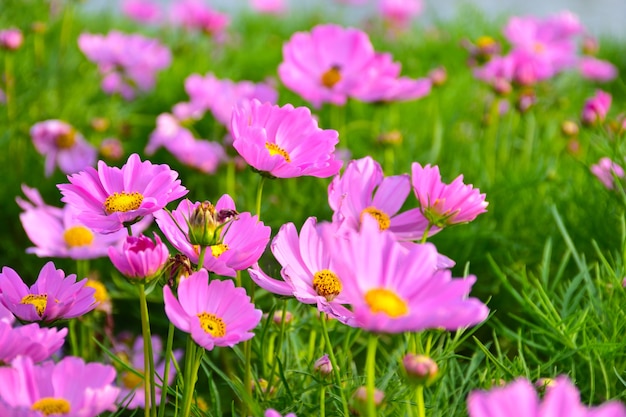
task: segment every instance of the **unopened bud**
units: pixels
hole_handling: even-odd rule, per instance
[[[401,145],[403,140],[402,133],[398,130],[393,130],[388,132],[383,133],[378,136],[378,142],[384,145]]]
[[[189,218],[189,240],[192,245],[206,246],[206,247],[220,244],[222,227],[228,222],[236,217],[237,213],[235,210],[220,210],[219,213],[210,202],[204,201],[197,206]]]
[[[572,137],[578,135],[579,131],[579,127],[577,123],[571,120],[566,120],[562,122],[561,127],[561,131],[564,136],[568,137]]]
[[[433,86],[441,86],[446,83],[447,79],[447,72],[445,67],[441,66],[438,67],[433,69],[428,73],[428,77],[431,81]]]
[[[330,374],[333,370],[332,364],[330,361],[328,354],[325,354],[317,360],[314,364],[314,370],[319,373],[323,376],[326,376]]]
[[[168,262],[169,268],[168,270],[169,274],[167,284],[170,288],[175,289],[177,288],[181,276],[182,277],[188,277],[193,271],[190,260],[186,255],[180,254],[176,254],[175,256],[171,257]]]
[[[367,388],[364,386],[360,386],[354,393],[352,397],[352,411],[357,415],[367,415]],[[374,403],[377,408],[381,406],[384,399],[384,392],[375,388],[373,396],[374,396]]]
[[[410,381],[419,385],[430,385],[436,378],[438,374],[438,365],[433,359],[425,355],[408,353],[410,354],[405,355],[403,359],[403,365],[409,380]]]

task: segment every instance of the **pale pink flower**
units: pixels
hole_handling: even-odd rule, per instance
[[[590,169],[593,174],[598,178],[607,189],[614,189],[615,185],[615,177],[619,178],[623,178],[625,174],[623,167],[618,164],[614,162],[608,157],[602,157],[597,164],[592,165]]]
[[[379,0],[378,7],[379,12],[386,21],[391,25],[401,29],[405,29],[409,27],[412,19],[413,19],[422,12],[423,6],[421,0]]]
[[[286,414],[283,416],[281,413],[274,409],[267,409],[264,414],[264,417],[293,417],[297,417],[295,413],[290,413]]]
[[[171,6],[171,12],[172,22],[189,30],[198,30],[213,36],[222,36],[230,22],[229,16],[213,9],[202,0],[178,0]]]
[[[162,13],[159,5],[150,0],[124,0],[122,3],[122,10],[123,14],[135,21],[142,23],[158,23],[162,18]]]
[[[31,358],[33,362],[40,362],[51,357],[55,353],[63,346],[68,329],[64,328],[59,330],[55,328],[42,328],[36,323],[27,324],[22,326],[12,327],[8,321],[0,320],[0,362],[5,364],[10,362],[15,358],[21,355]]]
[[[581,115],[582,124],[593,125],[604,121],[611,106],[612,98],[611,94],[601,90],[597,90],[594,96],[585,101]]]
[[[154,237],[154,241],[148,237],[143,235],[135,236],[127,236],[121,248],[110,247],[108,251],[109,258],[118,271],[131,280],[137,280],[147,282],[157,277],[161,272],[169,258],[169,251],[167,247],[155,232]]]
[[[287,10],[287,5],[284,0],[250,0],[250,5],[252,9],[259,13],[276,14],[284,14]]]
[[[107,138],[102,140],[99,147],[99,152],[104,158],[114,160],[118,160],[122,158],[124,154],[123,146],[119,139],[113,138]]]
[[[616,78],[618,74],[617,67],[608,61],[598,59],[594,57],[584,56],[586,57],[581,57],[578,63],[578,69],[584,78],[600,82],[607,82]]]
[[[0,30],[0,48],[6,49],[10,51],[16,50],[20,48],[23,42],[23,35],[20,29],[13,28],[9,28],[11,29]]]

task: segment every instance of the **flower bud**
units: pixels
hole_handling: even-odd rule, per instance
[[[155,232],[154,237],[154,241],[144,235],[136,236],[128,236],[124,242],[121,249],[111,246],[108,251],[109,257],[114,266],[125,276],[133,282],[147,283],[158,277],[169,259],[169,252],[167,247]]]
[[[175,290],[177,287],[181,277],[188,277],[193,271],[190,259],[186,255],[182,254],[177,254],[174,256],[169,258],[168,263],[168,278],[167,285],[171,288]]]
[[[322,375],[322,376],[326,376],[330,374],[333,370],[333,368],[329,358],[328,354],[325,354],[317,360],[315,362],[313,367],[315,371]]]
[[[189,239],[191,244],[202,246],[210,246],[220,244],[221,230],[227,223],[235,218],[238,213],[234,210],[223,210],[217,211],[213,205],[209,201],[204,201],[197,206],[189,218]]]
[[[438,364],[432,359],[425,355],[408,353],[403,357],[403,364],[408,380],[419,385],[430,385],[438,377]]]
[[[445,67],[441,66],[439,66],[429,71],[428,76],[428,77],[431,81],[433,86],[441,86],[445,84],[447,80],[447,72]]]
[[[360,386],[353,394],[351,403],[352,407],[352,411],[357,415],[367,415],[367,390],[365,386]],[[384,392],[375,388],[374,393],[374,403],[377,409],[381,406],[384,399]]]
[[[378,142],[384,145],[390,145],[394,146],[398,145],[398,146],[402,144],[403,138],[402,134],[398,129],[383,133],[378,136]]]
[[[23,34],[19,29],[11,28],[11,29],[0,30],[0,48],[12,51],[16,50],[20,48],[23,42]]]
[[[566,120],[562,122],[561,127],[561,131],[564,136],[568,137],[572,137],[578,135],[579,131],[579,127],[577,123],[571,120]]]

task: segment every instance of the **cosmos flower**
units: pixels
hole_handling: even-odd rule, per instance
[[[623,167],[618,164],[614,162],[608,157],[604,157],[599,160],[597,164],[592,165],[590,169],[593,174],[598,178],[607,189],[614,189],[615,185],[615,177],[623,178],[625,174]]]
[[[34,362],[40,362],[50,357],[63,346],[68,329],[64,328],[59,330],[55,328],[42,328],[36,323],[27,324],[22,326],[14,327],[7,321],[0,320],[0,363],[8,364],[15,358],[20,355],[29,357]]]
[[[287,11],[287,6],[284,0],[250,0],[250,5],[252,9],[259,13],[274,14],[281,14]]]
[[[23,34],[19,29],[13,28],[8,29],[0,30],[0,48],[12,51],[16,50],[20,48],[23,42]]]
[[[480,214],[485,212],[488,204],[485,200],[485,194],[480,194],[479,190],[463,183],[463,175],[459,175],[452,183],[448,184],[442,182],[438,167],[429,164],[423,167],[416,162],[412,164],[412,182],[413,190],[419,202],[423,214],[433,226],[443,227],[455,224],[469,222],[473,220]]]
[[[77,208],[79,212],[76,218],[86,226],[100,233],[113,233],[139,220],[143,217],[163,208],[168,203],[185,195],[189,191],[177,181],[178,173],[172,170],[166,165],[157,165],[147,161],[142,162],[137,154],[132,154],[125,165],[120,168],[107,166],[103,161],[99,161],[97,170],[90,167],[79,173],[67,177],[70,183],[57,185],[63,195],[62,201]]]
[[[60,120],[47,120],[33,125],[30,130],[30,135],[36,150],[45,157],[45,173],[46,177],[51,176],[56,166],[65,174],[73,174],[95,164],[97,155],[97,149],[86,141],[80,133],[75,130],[72,126]]]
[[[437,268],[437,249],[430,243],[408,245],[396,241],[392,233],[387,231],[380,231],[376,219],[365,217],[359,232],[349,231],[347,238],[338,238],[329,227],[323,231],[323,236],[333,256],[335,272],[342,279],[343,293],[354,316],[347,324],[370,331],[385,333],[416,332],[433,328],[443,328],[449,330],[475,325],[485,320],[489,309],[477,299],[467,297],[476,279],[472,274],[465,278],[452,278],[449,270],[442,270]]]
[[[167,247],[161,240],[155,232],[154,237],[154,241],[148,237],[143,235],[135,236],[127,236],[122,248],[110,247],[108,251],[109,258],[115,267],[126,277],[132,280],[136,280],[148,282],[158,276],[169,259],[169,251]]]
[[[519,378],[503,387],[497,387],[487,391],[474,391],[469,394],[467,401],[467,406],[470,417],[497,417],[505,415],[509,417],[559,417],[563,416],[574,417],[626,417],[626,408],[619,401],[610,401],[596,407],[589,407],[581,403],[579,391],[566,376],[558,376],[553,383],[546,387],[546,392],[542,400],[531,382],[523,378]]]
[[[585,101],[582,111],[581,116],[582,123],[586,125],[594,125],[604,121],[611,106],[612,100],[611,94],[601,90],[597,90],[594,96]]]
[[[269,241],[271,229],[258,220],[258,216],[252,216],[249,212],[237,213],[233,199],[228,195],[223,195],[214,206],[209,202],[192,202],[186,199],[180,202],[177,208],[170,213],[163,211],[155,213],[156,223],[170,243],[179,251],[188,257],[194,263],[198,264],[201,244],[208,247],[203,266],[208,270],[217,274],[234,277],[237,270],[243,270],[253,265],[263,253]],[[205,225],[211,229],[209,237],[204,241],[193,233],[189,226],[194,223],[193,216],[203,209],[207,215],[212,218],[212,225]]]
[[[578,68],[582,76],[587,79],[600,82],[606,82],[611,81],[617,77],[618,71],[616,67],[610,62],[598,59],[594,57],[584,56],[578,62]]]
[[[162,14],[159,5],[149,0],[124,0],[122,3],[122,13],[126,16],[135,21],[141,23],[158,23],[162,18]]]
[[[385,21],[396,29],[406,29],[410,26],[411,20],[421,13],[423,6],[421,0],[378,0],[378,8],[379,12]]]
[[[50,361],[34,366],[32,359],[22,356],[13,360],[10,367],[0,367],[0,410],[4,411],[3,416],[20,416],[63,415],[69,417],[95,417],[106,411],[115,411],[118,407],[114,404],[120,389],[113,385],[116,373],[112,366],[96,363],[85,363],[81,357],[65,357],[56,364]]]
[[[172,22],[176,25],[181,26],[189,30],[197,30],[213,36],[221,36],[230,22],[228,15],[221,13],[211,8],[203,0],[179,0],[173,4],[171,10]]]
[[[409,175],[405,174],[385,177],[382,168],[378,162],[368,156],[361,159],[351,161],[342,174],[335,177],[328,187],[329,204],[333,211],[333,222],[337,223],[341,230],[345,229],[358,230],[365,215],[375,218],[378,222],[380,230],[388,230],[394,233],[398,240],[414,240],[422,238],[429,224],[419,208],[410,209],[400,213],[400,211],[411,191],[411,181]],[[433,229],[429,234],[433,234],[439,230]]]
[[[233,146],[246,161],[254,169],[272,177],[287,178],[302,176],[328,177],[337,173],[342,165],[341,161],[335,159],[334,150],[338,140],[338,131],[319,128],[309,109],[305,107],[294,108],[290,103],[282,107],[254,100],[239,102],[232,113],[231,132],[234,139]]]
[[[281,81],[291,90],[297,93],[318,108],[324,103],[331,103],[337,105],[344,105],[347,99],[360,84],[371,62],[375,57],[374,49],[368,36],[365,32],[354,28],[346,28],[333,24],[316,25],[310,32],[296,32],[283,47],[283,62],[279,65],[278,72]]]
[[[27,286],[14,269],[4,266],[0,274],[0,302],[18,318],[26,322],[40,322],[50,323],[56,320],[73,318],[81,316],[94,309],[97,304],[94,297],[95,289],[85,287],[86,279],[76,282],[76,275],[72,274],[66,277],[62,270],[57,270],[52,262],[48,262],[42,268],[36,281],[31,287]]]
[[[281,413],[274,409],[267,409],[264,414],[264,417],[297,417],[295,413],[289,413],[283,416]]]
[[[222,281],[215,279],[208,283],[208,273],[205,269],[201,270],[192,274],[187,278],[182,278],[178,287],[178,300],[173,294],[169,286],[164,286],[164,293],[165,311],[167,316],[176,327],[185,332],[189,333],[195,342],[206,349],[211,350],[216,346],[226,346],[231,347],[238,343],[252,338],[255,334],[251,332],[259,323],[262,315],[262,310],[256,309],[243,288],[235,287],[232,280]]]

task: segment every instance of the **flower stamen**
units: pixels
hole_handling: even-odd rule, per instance
[[[270,156],[279,155],[280,155],[284,158],[286,162],[291,162],[290,156],[289,156],[288,152],[283,149],[276,144],[267,142],[265,146],[268,150],[270,154]]]
[[[216,258],[218,258],[222,253],[226,252],[229,248],[227,244],[218,244],[210,246],[212,256]]]
[[[210,313],[203,312],[197,315],[200,321],[200,325],[204,331],[214,337],[221,337],[225,336],[226,332],[226,326],[223,320],[215,315]]]
[[[62,398],[46,397],[38,400],[31,406],[31,411],[38,411],[42,413],[46,416],[53,415],[62,415],[69,414],[71,410],[70,402]]]
[[[360,214],[360,221],[362,222],[364,215],[369,215],[377,221],[379,226],[379,230],[382,231],[388,229],[390,226],[390,217],[386,213],[381,210],[371,206],[362,210]]]
[[[331,88],[341,80],[340,66],[333,65],[330,69],[323,73],[321,77],[321,84],[328,88]]]
[[[315,273],[313,279],[313,287],[317,293],[319,295],[327,299],[329,302],[339,295],[342,290],[342,284],[337,275],[331,271],[327,269],[323,269]]]
[[[69,228],[64,232],[63,237],[68,247],[72,248],[75,247],[87,246],[91,245],[94,239],[94,235],[91,230],[83,226],[74,226]]]
[[[115,212],[126,212],[139,209],[143,201],[144,196],[138,192],[134,192],[128,193],[124,191],[120,193],[116,192],[106,198],[104,204],[107,215]]]
[[[393,291],[382,288],[375,288],[377,289],[372,289],[366,292],[365,296],[365,300],[372,313],[383,313],[392,318],[396,318],[404,316],[408,314],[408,307],[405,301]]]
[[[45,311],[47,304],[47,294],[29,294],[24,296],[20,302],[22,304],[30,304],[34,306],[37,313],[41,318]]]

